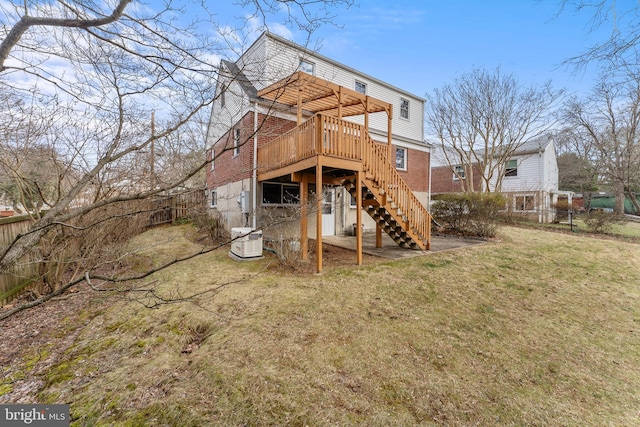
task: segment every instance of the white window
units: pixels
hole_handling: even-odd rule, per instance
[[[509,177],[517,177],[517,159],[513,159],[508,161],[506,165],[505,170],[504,176]]]
[[[405,99],[406,98],[401,98],[400,101],[400,117],[404,119],[409,119],[409,100]]]
[[[363,82],[356,80],[355,83],[355,91],[360,93],[362,94],[366,94],[367,92],[367,84]]]
[[[456,165],[454,166],[453,167],[454,171],[454,175],[453,178],[456,179],[464,179],[466,178],[466,174],[465,169],[463,165]]]
[[[407,170],[407,150],[406,148],[396,147],[396,169],[401,170]]]
[[[521,195],[519,196],[515,196],[515,211],[535,211],[535,195]]]
[[[212,190],[210,193],[210,206],[213,208],[217,207],[217,190]]]
[[[299,204],[300,198],[300,188],[298,184],[290,183],[263,182],[262,185],[262,205],[295,205]]]
[[[226,87],[224,84],[221,86],[220,99],[220,106],[222,109],[225,105],[225,101]]]
[[[234,130],[233,153],[234,157],[239,155],[240,151],[240,129],[234,129]]]
[[[299,71],[301,71],[311,75],[315,75],[315,64],[306,60],[301,59],[299,65]]]
[[[354,209],[358,206],[357,205],[356,197],[350,194],[349,193],[350,199],[350,208]]]

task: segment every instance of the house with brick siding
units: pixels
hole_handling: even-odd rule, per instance
[[[263,230],[266,238],[276,239],[292,235],[299,241],[303,259],[307,256],[309,238],[316,239],[316,253],[321,253],[322,235],[352,235],[359,242],[357,260],[361,262],[361,240],[363,231],[375,231],[380,245],[382,232],[389,234],[399,245],[411,249],[428,250],[430,242],[430,216],[427,210],[429,193],[430,145],[423,141],[424,99],[266,31],[234,62],[222,60],[207,135],[208,158],[211,162],[206,175],[210,209],[228,228],[245,227]]]
[[[554,206],[557,201],[559,180],[555,144],[552,138],[535,138],[521,145],[498,171],[502,174],[501,186],[498,190],[506,197],[507,202],[505,208],[506,212],[541,222],[552,222],[555,218],[555,210]],[[476,191],[485,191],[487,184],[481,180],[481,163],[475,163],[471,165],[455,164],[455,155],[445,156],[440,146],[432,149],[433,163],[431,174],[431,189],[434,196],[444,193],[469,191],[471,187]],[[489,190],[493,192],[497,190],[497,177],[495,176],[488,182]],[[469,178],[474,180],[473,186],[468,185]]]

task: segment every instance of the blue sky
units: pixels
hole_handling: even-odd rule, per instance
[[[522,84],[540,83],[551,80],[555,88],[565,88],[572,92],[587,92],[593,85],[594,69],[577,74],[561,65],[562,61],[583,51],[594,42],[608,36],[613,29],[610,23],[593,34],[588,31],[589,13],[577,14],[571,9],[556,17],[559,0],[360,0],[359,5],[346,10],[339,10],[336,22],[340,27],[325,26],[314,34],[321,40],[320,53],[333,59],[420,96],[453,81],[455,77],[470,71],[475,67],[501,68],[502,72],[513,73]],[[243,14],[242,8],[229,2],[224,6],[216,5],[217,18],[221,24]],[[273,32],[288,33],[294,42],[304,43],[303,35],[290,28],[282,30],[276,16],[269,19]]]

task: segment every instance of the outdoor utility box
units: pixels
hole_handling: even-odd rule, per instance
[[[236,228],[232,228],[231,233],[232,242],[231,245],[231,252],[235,255],[241,258],[249,258],[262,256],[263,242],[262,230],[258,230],[252,231],[251,227],[238,227]]]

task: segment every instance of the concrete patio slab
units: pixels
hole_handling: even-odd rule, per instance
[[[375,248],[375,232],[363,232],[363,253],[389,259],[400,259],[427,255],[431,253],[445,251],[485,243],[483,240],[458,237],[452,237],[432,236],[431,247],[429,251],[414,250],[400,247],[387,235],[383,234],[382,248]],[[356,251],[356,236],[322,236],[323,243],[332,245]]]

